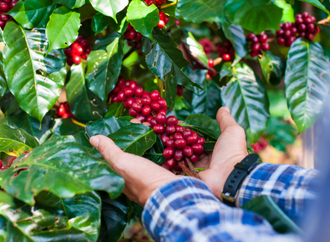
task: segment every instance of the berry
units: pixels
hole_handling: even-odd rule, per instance
[[[4,12],[8,12],[9,8],[8,4],[3,2],[1,3],[0,4],[0,11],[6,13]]]
[[[164,28],[165,27],[165,23],[164,20],[160,20],[157,26],[160,28]]]
[[[313,23],[312,18],[308,17],[309,18],[304,19],[304,23],[307,25],[312,23],[312,21]]]
[[[251,48],[253,52],[257,52],[260,48],[260,46],[257,42],[256,44],[253,44]]]
[[[124,92],[122,91],[120,91],[117,96],[119,101],[122,101],[120,102],[125,101],[126,101],[126,97]]]
[[[143,93],[143,89],[141,87],[137,87],[135,90],[135,96],[137,97],[141,97]]]
[[[192,133],[192,131],[188,129],[184,130],[182,134],[184,139],[187,139]]]
[[[290,30],[286,30],[284,33],[285,38],[286,37],[290,37],[291,35],[291,31]]]
[[[252,42],[252,40],[257,36],[255,34],[251,33],[249,35],[248,33],[247,39]]]
[[[159,103],[161,108],[167,108],[167,105],[166,100],[161,98],[161,99],[158,100],[158,104]]]
[[[262,43],[261,45],[261,49],[265,51],[269,50],[270,49],[270,45],[267,43]]]
[[[307,28],[305,24],[300,24],[299,27],[299,29],[301,32],[306,31],[306,27]]]
[[[259,42],[261,42],[262,43],[267,41],[268,37],[268,36],[264,34],[265,35],[261,35],[257,38],[259,38]]]
[[[315,31],[315,25],[311,23],[307,25],[307,31],[310,33],[314,33]]]
[[[176,140],[183,139],[183,137],[181,133],[176,133],[173,135],[173,139]]]
[[[151,106],[152,110],[156,112],[160,110],[160,104],[158,102],[154,101],[151,103]]]
[[[153,126],[153,129],[156,134],[160,134],[164,133],[164,126],[160,124],[157,124]]]
[[[208,59],[208,66],[212,68],[214,65],[214,60],[212,59]]]
[[[67,119],[71,116],[67,113],[65,113],[62,117],[62,119]]]
[[[208,73],[207,73],[205,78],[208,79],[212,79],[211,75]]]
[[[80,64],[82,60],[81,56],[75,55],[72,57],[73,63],[78,64]]]
[[[149,122],[150,122],[152,126],[157,125],[157,123],[155,118],[151,118]]]
[[[174,128],[176,129],[176,133],[183,133],[184,131],[184,127],[183,127],[179,125],[178,125]]]
[[[168,169],[170,169],[174,168],[175,164],[176,166],[176,162],[173,158],[171,159],[166,160],[165,164]]]
[[[150,97],[152,101],[155,101],[159,99],[160,95],[158,91],[155,90],[150,93]]]
[[[129,115],[133,117],[135,117],[139,114],[131,107],[129,110]]]
[[[199,139],[198,137],[197,144],[199,144],[204,145],[205,143],[205,139],[201,137]]]
[[[314,35],[312,33],[308,33],[306,36],[306,39],[310,41],[314,41]]]
[[[304,20],[301,18],[296,18],[295,22],[296,24],[300,24],[304,23]]]
[[[199,160],[199,156],[194,154],[194,156],[193,154],[190,158],[190,161],[194,163],[198,161]]]
[[[278,36],[282,36],[284,34],[284,30],[281,29],[281,30],[276,31],[276,35]]]
[[[149,97],[150,99],[150,93],[147,91],[143,91],[142,97]]]
[[[166,148],[165,148],[163,152],[163,156],[167,159],[169,159],[173,157],[174,153],[174,149],[172,148],[168,148],[170,147]]]
[[[136,36],[135,40],[138,41],[140,41],[142,38],[142,34],[141,33],[137,33]]]
[[[128,98],[133,96],[134,94],[134,93],[133,89],[129,88],[127,88],[124,92],[125,96]]]
[[[6,21],[9,20],[9,16],[8,15],[4,15],[2,14],[1,13],[0,18],[2,21]]]
[[[138,85],[136,81],[130,81],[130,83],[129,87],[135,92],[135,91],[138,86]]]
[[[137,34],[135,30],[133,29],[129,31],[127,35],[128,39],[131,39],[132,40],[136,38],[136,34]]]
[[[142,110],[142,115],[146,117],[148,117],[151,113],[151,107],[147,105],[143,107]]]
[[[132,98],[128,98],[126,101],[128,108],[131,108],[133,103],[135,102],[135,99],[131,97]]]
[[[169,137],[165,134],[163,134],[162,133],[161,138],[163,145],[165,145],[168,138],[169,140]],[[147,120],[149,123],[148,119]]]
[[[1,160],[0,161],[0,170],[2,168],[3,164]]]
[[[166,122],[166,116],[162,114],[157,114],[156,119],[157,123],[160,124],[165,124]]]
[[[258,37],[256,36],[250,40],[252,43],[258,43],[259,41]]]
[[[231,58],[229,54],[225,54],[221,57],[226,61],[230,61]],[[210,79],[212,78],[207,78]]]
[[[136,102],[135,101],[132,105],[132,107],[136,112],[140,113],[142,110],[142,105]]]
[[[166,125],[171,125],[176,126],[178,123],[178,119],[174,116],[169,116],[166,121]]]
[[[198,139],[199,138],[194,135],[190,135],[190,136],[186,138],[186,140],[188,144],[189,145],[193,145],[197,143]]]
[[[182,150],[176,150],[174,153],[174,159],[175,161],[179,161],[183,160],[183,154]]]
[[[259,52],[250,52],[250,55],[252,58],[258,56]]]
[[[280,45],[284,45],[285,43],[285,39],[280,37],[277,39],[277,40]]]
[[[140,120],[141,122],[142,123],[147,121],[147,118],[141,114],[137,114],[136,118]]]
[[[175,126],[173,125],[167,125],[165,129],[166,136],[167,135],[173,135],[175,132]]]
[[[73,48],[72,53],[77,55],[81,56],[84,52],[83,48],[78,44],[79,45],[75,48]]]
[[[187,143],[186,143],[185,139],[181,138],[183,139],[179,139],[175,140],[175,147],[178,149],[184,149],[182,148],[186,147]]]
[[[165,143],[165,146],[168,147],[175,148],[175,143],[174,139],[170,138],[168,138]]]
[[[203,151],[203,146],[200,144],[194,144],[191,146],[194,152],[194,154],[201,154]]]
[[[194,155],[194,153],[193,149],[189,146],[185,146],[183,149],[183,152],[184,156],[188,157],[188,158]]]
[[[63,116],[66,112],[66,110],[64,106],[65,105],[60,105],[58,109],[57,108],[57,113],[59,116]]]
[[[144,96],[146,97],[142,97],[141,101],[142,105],[151,105],[151,101],[152,102],[149,96]]]

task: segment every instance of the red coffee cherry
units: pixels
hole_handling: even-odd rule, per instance
[[[176,129],[176,133],[183,133],[184,131],[184,127],[183,127],[179,125],[178,125],[174,128]]]
[[[147,118],[141,114],[137,114],[136,118],[140,120],[141,122],[142,123],[147,121]]]
[[[194,156],[193,154],[190,158],[190,161],[194,163],[198,161],[199,160],[199,156],[194,154]]]
[[[135,90],[135,96],[137,97],[141,97],[143,93],[143,89],[141,87],[137,87]]]
[[[150,97],[148,96],[144,96],[146,97],[142,97],[141,103],[143,104],[141,105],[151,105],[152,102]]]
[[[188,129],[187,129],[185,130],[184,130],[182,134],[183,134],[183,138],[186,139],[192,134],[192,131]]]
[[[230,61],[231,60],[231,56],[229,54],[225,54],[221,57],[226,61]],[[211,79],[210,77],[209,79]]]
[[[183,160],[183,154],[182,150],[176,150],[174,153],[174,159],[175,161],[179,161]]]
[[[160,124],[165,124],[166,122],[166,116],[162,114],[157,114],[156,119],[157,123]]]
[[[66,110],[63,104],[61,104],[57,110],[57,114],[60,116],[63,116],[66,112]]]
[[[156,134],[160,134],[164,133],[164,126],[160,124],[157,124],[153,126],[153,129]]]
[[[198,137],[197,144],[199,144],[204,145],[205,143],[205,139],[201,137],[199,139]]]
[[[151,107],[147,105],[143,107],[142,110],[142,115],[146,117],[148,117],[151,113]]]
[[[175,147],[178,149],[182,149],[187,146],[185,145],[187,144],[185,140],[182,138],[183,139],[179,139],[175,140]]]
[[[203,146],[200,144],[194,144],[191,146],[194,152],[194,154],[201,154],[203,151]]]
[[[157,26],[160,28],[164,28],[165,26],[165,21],[164,20],[160,20]]]
[[[212,59],[208,59],[208,66],[212,68],[213,68],[214,64],[214,60]]]
[[[178,119],[174,116],[169,116],[166,121],[166,125],[172,125],[176,126],[178,123]]]
[[[199,138],[193,135],[192,135],[188,137],[187,136],[186,140],[188,144],[189,145],[193,145],[197,143],[198,139]]]
[[[150,97],[152,101],[157,101],[159,99],[160,95],[158,91],[156,90],[155,90],[150,93]]]
[[[157,125],[157,122],[155,118],[151,118],[150,121],[151,125],[153,126]]]
[[[142,110],[142,105],[136,102],[135,101],[132,105],[132,107],[136,112],[140,113]]]
[[[167,125],[165,129],[166,136],[167,134],[169,136],[174,134],[175,132],[175,126],[173,125]]]
[[[176,133],[173,135],[173,139],[176,140],[183,139],[183,137],[181,133]]]
[[[169,159],[173,157],[174,153],[174,149],[172,148],[168,148],[170,147],[166,148],[165,148],[163,152],[163,156],[167,159]]]
[[[170,138],[165,134],[163,134],[162,133],[161,138],[163,145],[166,145],[167,138],[168,139]],[[147,119],[147,121],[148,121],[148,120]]]
[[[194,155],[193,149],[189,146],[185,146],[183,149],[183,152],[184,156],[188,157],[189,158]]]
[[[127,88],[124,92],[125,96],[128,98],[133,96],[134,94],[134,90],[130,88]]]
[[[161,98],[161,99],[158,100],[158,104],[159,103],[161,108],[167,108],[167,105],[166,100]]]
[[[5,13],[6,12],[10,11],[9,10],[9,5],[6,3],[2,2],[1,4],[0,2],[0,11]]]
[[[62,117],[62,119],[67,119],[71,116],[67,113],[65,113]]]
[[[165,143],[165,145],[166,147],[175,148],[175,143],[174,139],[170,138],[168,138]]]
[[[156,112],[160,110],[160,105],[157,101],[153,101],[151,104],[152,111],[153,110]]]
[[[165,161],[165,164],[168,169],[173,169],[176,164],[176,161],[172,158],[173,159],[169,159]]]
[[[143,91],[142,97],[149,97],[150,99],[150,93],[147,91]]]
[[[178,26],[180,26],[180,21],[177,19],[175,19],[175,24]]]
[[[78,64],[80,64],[82,60],[82,59],[80,56],[76,55],[75,55],[71,58],[73,59],[73,63]]]

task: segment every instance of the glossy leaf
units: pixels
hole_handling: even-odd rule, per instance
[[[17,156],[22,154],[27,151],[31,151],[31,150],[39,145],[37,140],[32,136],[28,134],[25,130],[21,129],[13,129],[8,126],[4,124],[0,124],[0,152],[4,152],[9,155],[13,156]]]
[[[275,89],[269,89],[267,90],[267,94],[269,101],[269,108],[270,116],[282,118],[286,120],[289,120],[291,116],[290,112],[288,108],[287,101],[285,95],[284,90],[283,90],[279,88],[277,90]]]
[[[226,86],[222,88],[221,93],[222,105],[227,106],[230,110],[231,114],[235,119],[238,124],[244,128],[249,143],[254,143],[258,141],[264,130],[265,130],[269,115],[267,98],[264,85],[260,82],[251,69],[245,64],[238,63],[233,70],[233,76],[231,80]]]
[[[329,16],[330,14],[330,13],[325,7],[319,0],[298,0],[300,1],[308,3],[322,10],[328,14]]]
[[[193,114],[189,116],[188,116],[184,123],[180,125],[187,127],[191,127],[190,128],[198,131],[216,140],[218,139],[221,133],[220,128],[216,120],[209,117],[209,116],[201,114]]]
[[[233,46],[235,49],[235,54],[236,54],[241,58],[245,57],[245,56],[247,53],[247,45],[246,38],[244,32],[244,31],[241,26],[233,24],[229,25],[228,24],[224,24],[223,23],[222,28],[227,39],[229,39],[233,45]]]
[[[83,120],[90,121],[99,119],[103,117],[100,113],[100,109],[102,108],[102,102],[98,104],[95,99],[90,97],[85,81],[85,69],[82,64],[78,65],[72,65],[70,72],[70,79],[66,86],[66,96],[71,108],[72,113],[77,117]]]
[[[4,72],[3,58],[3,54],[4,53],[0,52],[0,99],[4,96],[7,90],[7,84]]]
[[[156,136],[156,143],[154,144],[152,148],[147,151],[146,152],[143,156],[144,158],[148,159],[157,164],[160,165],[165,161],[165,159],[163,155],[164,146],[159,136]]]
[[[26,0],[24,1],[18,1],[16,5],[9,13],[21,26],[28,29],[37,28],[45,28],[49,20],[49,18],[53,11],[55,7],[52,0]]]
[[[93,46],[93,50],[106,50],[108,45],[112,43],[117,37],[120,37],[120,34],[118,32],[114,31],[108,33],[103,37],[101,38],[96,40],[94,45]]]
[[[97,35],[97,33],[101,33],[102,31],[106,30],[109,25],[110,18],[107,16],[106,16],[99,12],[98,12],[93,16],[92,23],[92,29]]]
[[[147,6],[144,1],[138,0],[133,0],[130,4],[127,11],[127,19],[128,21],[133,27],[136,31],[149,38],[152,38],[152,31],[154,27],[158,25],[159,19],[159,13],[158,9],[154,4],[150,6]]]
[[[174,110],[178,111],[184,109],[188,109],[187,105],[186,104],[183,99],[183,97],[177,96],[175,96],[175,101]]]
[[[53,50],[63,48],[67,48],[77,39],[80,26],[80,13],[76,11],[73,11],[64,6],[58,8],[53,12],[47,25],[46,32],[49,43],[48,53]]]
[[[107,136],[112,139],[116,144],[118,146],[124,151],[133,154],[141,156],[145,153],[145,151],[149,149],[153,146],[156,141],[156,135],[154,131],[148,127],[142,124],[135,124],[131,123],[123,128],[122,128],[112,134]]]
[[[195,88],[195,90],[192,97],[191,106],[192,114],[204,114],[209,116],[215,120],[216,116],[218,110],[221,106],[220,91],[219,87],[216,83],[211,80],[206,79],[204,85],[204,90],[202,90]]]
[[[113,117],[111,116],[120,117],[122,115],[124,108],[123,103],[121,102],[117,102],[119,103],[112,103],[109,107],[107,113],[106,112],[105,117]]]
[[[286,0],[275,0],[274,3],[279,7],[283,9],[283,13],[282,17],[281,22],[295,22],[295,20],[294,9],[293,9],[291,4],[287,3]]]
[[[43,191],[48,191],[62,198],[69,198],[77,194],[89,192],[96,190],[102,190],[107,192],[111,198],[117,198],[121,193],[124,186],[124,180],[114,172],[110,168],[109,164],[102,159],[98,159],[89,154],[86,149],[82,146],[71,136],[54,136],[48,141],[34,149],[27,155],[20,159],[15,166],[0,172],[0,184],[8,193],[25,202],[31,205],[35,202],[33,197]],[[19,175],[15,176],[18,170],[24,168],[28,168],[27,170],[21,171]]]
[[[99,97],[104,103],[107,101],[108,95],[114,88],[121,70],[122,60],[124,56],[123,49],[123,41],[120,37],[116,37],[111,44],[108,45],[106,51],[102,50],[93,51],[88,58],[88,68],[86,77],[88,85],[89,90]]]
[[[221,22],[223,17],[224,6],[225,0],[179,0],[177,6],[176,15],[177,17],[181,17],[185,20],[189,22],[191,21],[195,23],[201,23],[205,21],[210,22]]]
[[[322,113],[326,103],[329,90],[330,74],[330,66],[329,59],[324,54],[323,48],[317,42],[310,42],[304,39],[299,38],[294,42],[289,51],[284,81],[285,85],[285,92],[288,104],[289,110],[291,113],[292,117],[296,124],[300,133],[302,132],[314,124],[317,119]]]
[[[117,22],[116,14],[125,8],[128,4],[128,0],[122,0],[118,1],[110,0],[90,0],[90,2],[94,8],[96,10],[107,16],[111,17]]]
[[[64,67],[65,57],[63,50],[59,51],[53,51],[46,56],[45,55],[47,47],[47,40],[45,34],[44,29],[35,29],[32,31],[24,30],[18,25],[14,21],[10,21],[6,26],[4,33],[7,44],[4,49],[4,63],[5,67],[4,71],[8,84],[9,89],[14,95],[20,107],[29,114],[41,121],[43,117],[55,103],[59,96],[64,83],[66,72]]]
[[[270,84],[275,85],[279,84],[283,77],[284,76],[285,66],[281,58],[275,55],[270,52],[263,52],[263,54],[261,58],[257,58],[261,66],[261,68],[263,75],[263,79],[266,84]]]
[[[206,65],[208,65],[208,58],[205,53],[202,45],[198,43],[191,32],[188,32],[188,37],[186,38],[186,42],[189,48],[189,49],[193,55],[194,56],[195,56]]]
[[[55,0],[54,4],[55,3],[57,3],[67,7],[68,8],[73,9],[82,7],[82,6],[88,2],[88,0]]]
[[[75,135],[84,130],[85,129],[75,124],[69,119],[56,119],[55,122],[53,129],[54,134],[61,135]]]
[[[283,10],[275,5],[275,3],[271,0],[255,0],[251,1],[241,0],[228,0],[225,7],[225,11],[229,18],[232,24],[240,25],[243,29],[246,29],[258,34],[265,30],[278,29],[282,16]]]

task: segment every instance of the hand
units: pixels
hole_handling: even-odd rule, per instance
[[[143,206],[153,191],[163,184],[170,180],[177,178],[173,173],[156,164],[151,161],[139,156],[123,152],[112,140],[102,135],[91,137],[90,142],[101,154],[105,160],[109,163],[113,170],[125,179],[125,185],[123,193],[131,200]]]
[[[195,167],[206,167],[207,169],[199,173],[201,178],[208,186],[216,197],[222,201],[221,194],[225,183],[228,177],[233,170],[235,165],[240,162],[248,155],[246,145],[245,133],[242,127],[239,126],[231,115],[227,107],[223,107],[219,109],[217,116],[217,121],[220,127],[221,131],[220,137],[217,141],[212,154],[203,158],[202,160],[196,163]]]

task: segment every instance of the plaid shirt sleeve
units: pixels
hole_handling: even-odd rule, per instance
[[[149,198],[145,206],[142,216],[143,223],[148,232],[155,241],[166,241],[170,242],[181,241],[194,241],[199,242],[218,241],[235,242],[233,241],[278,242],[301,242],[300,238],[296,235],[282,235],[275,232],[270,224],[260,216],[254,213],[238,208],[232,208],[220,202],[212,193],[204,182],[190,177],[183,177],[171,181],[158,188]]]

